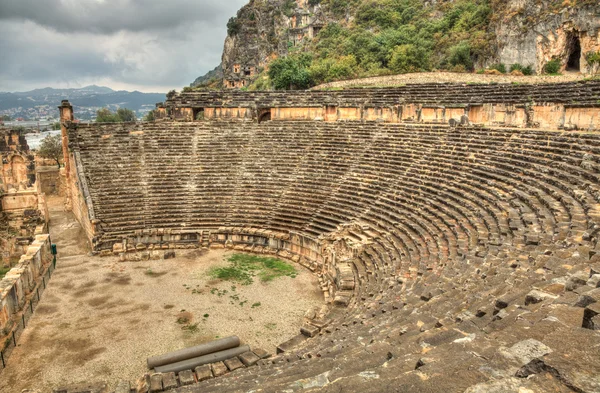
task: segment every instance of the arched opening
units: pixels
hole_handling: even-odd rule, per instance
[[[270,121],[271,119],[271,110],[269,109],[265,109],[267,110],[262,110],[259,116],[258,121],[259,124],[266,121]]]
[[[198,121],[200,120],[204,120],[204,108],[193,108],[193,119]]]
[[[578,33],[573,33],[570,38],[568,42],[568,46],[567,51],[568,55],[567,68],[566,66],[567,71],[571,71],[580,72],[581,45]]]

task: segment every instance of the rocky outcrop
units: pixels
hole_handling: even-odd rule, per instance
[[[600,66],[600,6],[596,0],[573,1],[543,0],[534,2],[526,0],[510,0],[506,2],[491,2],[485,10],[490,11],[488,23],[483,24],[468,34],[481,34],[482,39],[489,40],[485,46],[490,49],[480,53],[471,51],[471,58],[476,68],[484,68],[496,63],[504,63],[507,67],[518,63],[525,67],[529,66],[540,75],[549,61],[557,59],[560,63],[560,71],[574,71],[589,74],[597,73]],[[358,1],[348,5],[344,13],[336,12],[333,3],[302,0],[253,0],[239,11],[236,17],[230,19],[222,59],[223,88],[243,88],[249,86],[274,58],[287,55],[293,47],[293,52],[313,52],[320,55],[317,43],[314,39],[322,28],[331,22],[346,27],[355,26],[362,10],[364,15],[365,1]],[[443,17],[450,8],[454,1],[441,2],[424,2],[426,11],[435,19]],[[440,68],[451,69],[446,63],[440,62]],[[442,42],[442,38],[434,37],[435,44]],[[595,54],[595,60],[591,61],[590,56]],[[474,5],[482,2],[471,1]],[[383,66],[382,70],[391,71]]]
[[[223,72],[221,63],[216,67],[210,71],[206,74],[202,76],[197,78],[195,81],[190,84],[190,87],[201,87],[205,86],[208,87],[212,87],[213,83],[220,85],[222,84],[223,76]]]
[[[495,26],[498,44],[497,58],[501,63],[510,64],[518,63],[524,65],[532,65],[539,74],[542,70],[545,64],[551,60],[556,59],[560,61],[562,70],[580,71],[584,73],[591,73],[596,70],[587,60],[587,54],[600,51],[600,4],[596,1],[579,1],[576,6],[570,6],[571,2],[562,2],[557,6],[555,1],[547,0],[535,2],[524,0],[510,0],[501,11],[501,16]]]
[[[225,41],[222,59],[222,69],[224,77],[224,88],[239,88],[247,86],[258,73],[270,60],[287,53],[287,41],[281,38],[281,32],[288,28],[289,19],[284,13],[284,1],[278,0],[256,0],[251,2],[238,11],[237,16],[231,19],[228,24],[228,35]]]

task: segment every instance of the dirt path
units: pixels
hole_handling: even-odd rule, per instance
[[[111,388],[120,379],[134,381],[146,372],[145,359],[149,356],[234,334],[251,346],[274,351],[276,345],[297,334],[306,310],[323,304],[315,276],[298,266],[299,273],[296,278],[283,277],[267,284],[257,281],[247,286],[212,280],[207,275],[210,266],[226,266],[225,257],[232,252],[221,250],[181,252],[176,259],[129,263],[121,263],[115,258],[92,257],[82,229],[71,214],[63,212],[61,200],[50,200],[51,236],[59,251],[56,269],[41,301],[10,358],[6,369],[0,373],[0,392],[12,393],[27,388],[48,391],[62,384],[107,382]]]
[[[489,75],[473,73],[431,72],[424,72],[420,73],[414,73],[376,77],[372,77],[343,81],[333,82],[320,85],[312,88],[314,90],[333,88],[372,87],[385,87],[400,86],[408,84],[433,83],[520,83],[524,84],[545,83],[560,83],[581,80],[585,78],[584,74],[568,72],[562,75],[544,75],[522,76],[515,76],[507,74],[499,75]]]

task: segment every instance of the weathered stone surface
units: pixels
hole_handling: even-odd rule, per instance
[[[194,369],[197,379],[200,382],[209,379],[213,377],[212,370],[210,365],[201,365],[203,366],[199,366]]]
[[[317,327],[313,325],[309,324],[304,324],[301,328],[300,330],[302,334],[308,337],[313,337],[317,335],[319,333],[320,329]]]
[[[158,373],[157,373],[150,375],[150,382],[149,391],[150,393],[159,392],[163,391],[163,381],[162,374]]]
[[[260,359],[260,357],[256,355],[256,354],[250,351],[242,354],[238,356],[242,363],[247,367],[249,367],[256,364]]]
[[[299,335],[279,346],[278,355],[266,361],[258,349],[256,367],[241,368],[229,375],[224,363],[211,366],[218,376],[193,387],[180,387],[181,393],[249,391],[257,387],[268,392],[307,389],[377,392],[398,391],[461,392],[471,388],[511,388],[539,391],[594,391],[599,368],[596,300],[595,286],[589,284],[597,258],[587,256],[595,249],[595,231],[600,222],[596,180],[600,172],[600,137],[594,132],[556,132],[558,125],[541,124],[539,129],[518,128],[502,123],[522,109],[523,122],[561,118],[579,104],[596,111],[600,83],[591,81],[557,87],[527,86],[408,86],[399,89],[309,93],[195,92],[175,96],[168,109],[209,108],[232,115],[261,108],[284,111],[287,103],[294,108],[314,102],[321,111],[348,116],[353,104],[360,119],[297,120],[243,121],[215,117],[204,121],[163,121],[149,124],[97,126],[78,125],[70,131],[73,147],[81,156],[83,173],[96,182],[91,196],[101,222],[95,241],[109,247],[116,241],[129,245],[147,242],[147,251],[186,248],[207,243],[243,251],[289,258],[317,273],[327,306],[308,314],[320,335]],[[504,127],[460,126],[449,130],[444,117],[457,108],[438,103],[453,99],[481,100],[468,108],[472,120],[486,113]],[[393,102],[395,118],[388,123],[361,118],[370,111]],[[132,206],[148,205],[143,218],[127,204],[118,204],[119,214],[110,211],[116,198],[105,195],[110,187]],[[130,179],[131,185],[153,180],[162,192],[115,186],[115,178]],[[143,146],[143,153],[131,151],[132,158],[118,161],[127,168],[112,165],[124,146]],[[166,163],[178,176],[160,176],[153,168],[165,168]],[[347,297],[346,308],[335,306],[336,297]],[[136,164],[143,158],[154,162],[145,169]],[[413,120],[397,121],[412,110]],[[408,98],[421,101],[404,105]],[[98,139],[109,132],[112,138]]]
[[[124,380],[120,381],[119,382],[116,387],[114,393],[130,393],[131,389],[131,386],[129,381],[122,381]]]
[[[233,357],[235,358],[228,359],[224,361],[225,366],[231,371],[233,371],[237,369],[245,367],[244,366],[244,365],[237,357]]]
[[[507,349],[500,351],[505,356],[514,359],[522,364],[526,364],[533,360],[533,359],[541,357],[553,351],[543,343],[533,339],[528,339],[520,342]]]
[[[168,372],[170,373],[166,373],[162,374],[162,381],[163,389],[166,390],[170,390],[178,387],[178,385],[177,378],[174,372]]]
[[[190,385],[196,382],[195,375],[194,377],[194,372],[190,370],[185,370],[180,372],[179,372],[178,376],[181,387],[182,386]]]
[[[218,377],[223,375],[227,373],[228,372],[228,368],[226,366],[223,362],[219,362],[215,363],[211,363],[210,365],[212,373],[214,377]]]
[[[261,359],[265,359],[270,357],[271,355],[269,352],[261,348],[255,348],[251,351]]]

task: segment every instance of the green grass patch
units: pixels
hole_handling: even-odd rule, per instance
[[[294,278],[297,276],[297,271],[291,264],[275,258],[258,256],[245,254],[233,254],[228,258],[229,266],[225,267],[212,268],[209,273],[210,277],[228,281],[233,281],[241,283],[243,285],[250,285],[256,276],[263,282],[268,282],[280,277],[286,276]]]
[[[4,278],[5,275],[9,272],[11,268],[9,267],[0,267],[0,279]]]
[[[196,333],[199,331],[198,324],[199,323],[194,323],[196,324],[189,324],[181,327],[181,329],[190,333]]]

